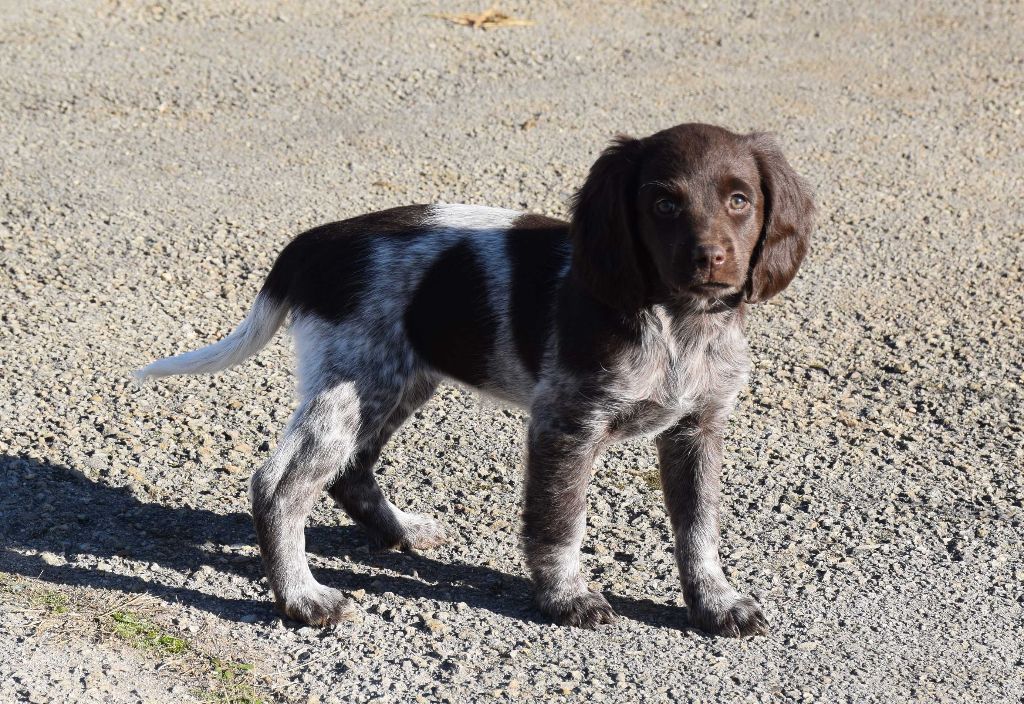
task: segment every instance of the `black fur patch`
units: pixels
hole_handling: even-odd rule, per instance
[[[558,304],[555,317],[559,336],[558,358],[560,366],[575,373],[590,377],[598,391],[601,387],[608,368],[613,367],[616,359],[629,347],[640,343],[643,319],[630,315],[625,315],[596,299],[571,270],[558,293]]]
[[[559,275],[565,267],[571,253],[568,237],[568,224],[557,219],[531,214],[518,217],[507,236],[507,252],[511,262],[511,326],[516,350],[525,367],[535,379],[539,376],[547,341],[550,333],[557,289],[560,279]]]
[[[468,242],[462,241],[444,252],[428,271],[416,290],[405,314],[405,325],[409,339],[416,351],[434,368],[460,381],[475,386],[485,386],[489,378],[487,363],[493,352],[497,327],[494,312],[487,299],[488,284],[485,273]]]
[[[263,291],[278,300],[287,300],[293,308],[334,321],[343,320],[356,310],[368,282],[370,258],[373,250],[373,239],[383,236],[412,236],[421,231],[428,206],[412,205],[368,214],[314,228],[299,235],[282,250],[264,284]]]

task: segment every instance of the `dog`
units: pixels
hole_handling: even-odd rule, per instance
[[[316,582],[305,557],[304,523],[324,487],[378,548],[429,549],[446,538],[435,519],[403,511],[386,498],[374,476],[374,466],[388,438],[432,395],[440,380],[453,380],[530,411],[521,540],[540,611],[559,624],[591,628],[616,619],[609,602],[586,582],[579,556],[585,528],[585,497],[596,457],[611,443],[643,435],[655,438],[663,493],[675,541],[675,556],[691,625],[713,634],[738,637],[767,632],[767,622],[757,601],[735,590],[723,573],[719,553],[719,497],[724,425],[748,376],[750,364],[742,325],[748,306],[774,297],[792,281],[808,250],[816,212],[810,188],[788,163],[773,137],[760,133],[742,135],[706,124],[683,124],[641,139],[619,136],[601,154],[571,202],[571,221],[495,208],[463,205],[422,205],[393,208],[314,228],[296,237],[281,251],[245,320],[226,338],[208,347],[154,362],[135,373],[140,378],[215,372],[238,364],[264,347],[290,314],[297,355],[299,405],[279,445],[249,483],[253,517],[265,570],[279,610],[293,620],[326,627],[354,616],[354,606],[341,592]]]

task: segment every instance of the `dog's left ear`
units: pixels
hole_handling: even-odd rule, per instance
[[[765,198],[764,222],[759,241],[752,255],[744,299],[751,303],[762,302],[782,291],[794,278],[809,248],[811,234],[814,227],[815,207],[810,186],[790,166],[773,136],[756,132],[748,137],[760,172],[761,188]]]
[[[573,198],[570,231],[573,253],[573,270],[590,293],[611,308],[624,312],[631,312],[642,306],[647,295],[646,285],[642,273],[634,224],[635,215],[636,177],[642,146],[641,140],[619,135],[594,163],[584,184]]]

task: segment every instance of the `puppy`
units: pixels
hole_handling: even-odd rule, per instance
[[[440,205],[400,207],[318,227],[298,236],[282,250],[245,320],[228,337],[206,348],[154,362],[137,373],[139,379],[224,370],[258,352],[291,314],[298,361],[299,406],[275,452],[250,480],[253,515],[264,566],[279,609],[293,619],[322,627],[352,616],[354,608],[341,592],[318,583],[309,570],[304,549],[304,523],[324,487],[380,548],[427,549],[445,540],[443,528],[431,518],[402,511],[385,497],[374,476],[374,466],[388,438],[431,396],[441,379],[455,380],[530,411],[522,537],[540,611],[559,623],[590,628],[614,620],[614,612],[600,592],[589,588],[578,558],[585,527],[586,493],[595,459],[610,443],[640,436],[654,437],[682,586],[692,624],[715,635],[742,636],[765,632],[767,625],[758,604],[729,584],[720,565],[718,520],[723,429],[750,370],[743,326],[746,305],[765,301],[790,284],[808,249],[815,211],[809,187],[791,168],[773,139],[763,134],[739,135],[711,125],[684,124],[639,140],[620,136],[601,154],[572,203],[570,221],[480,206]]]

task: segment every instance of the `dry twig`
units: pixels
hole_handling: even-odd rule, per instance
[[[485,30],[499,27],[530,26],[535,23],[531,20],[516,18],[499,11],[496,5],[479,13],[464,13],[454,14],[440,13],[430,15],[433,17],[446,20],[464,26]]]

